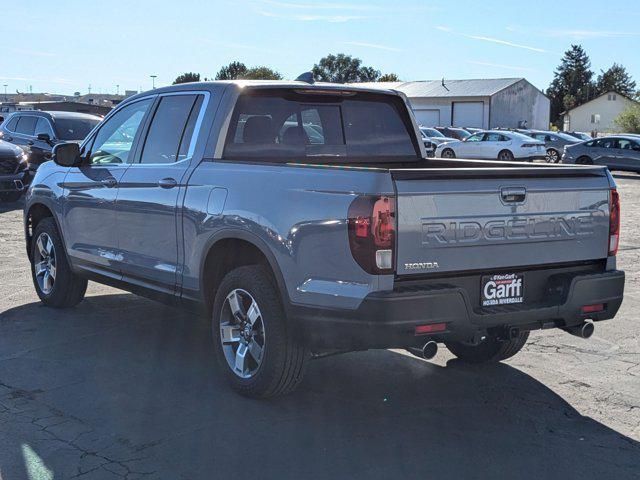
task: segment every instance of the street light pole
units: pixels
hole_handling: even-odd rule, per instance
[[[116,85],[117,91],[117,95],[119,95],[119,84]]]
[[[152,80],[152,89],[155,89],[155,80],[157,77],[157,75],[150,75],[150,77]]]
[[[3,87],[4,85],[4,94],[5,102],[9,101],[8,100],[7,93],[7,88],[8,84],[4,84]]]

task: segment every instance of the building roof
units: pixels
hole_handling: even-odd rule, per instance
[[[393,89],[401,91],[410,98],[415,97],[484,97],[491,96],[508,87],[525,79],[523,78],[501,78],[497,79],[475,79],[455,80],[445,79],[443,84],[443,80],[433,80],[402,82],[371,82],[355,84],[372,88]]]
[[[561,112],[560,115],[565,115],[576,109],[580,108],[609,94],[615,94],[619,96],[637,104],[640,104],[637,100],[631,98],[624,94],[612,90],[603,93],[600,95],[571,109]]]

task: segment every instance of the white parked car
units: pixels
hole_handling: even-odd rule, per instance
[[[482,159],[496,159],[504,161],[512,161],[517,160],[532,161],[536,159],[544,159],[546,154],[545,144],[528,136],[516,132],[501,130],[497,131],[485,131],[476,133],[461,141],[442,143],[436,147],[436,157],[449,158]]]
[[[431,141],[436,145],[447,142],[456,141],[457,139],[451,137],[447,137],[437,130],[433,128],[426,127],[420,126],[420,131],[423,139],[427,139]]]

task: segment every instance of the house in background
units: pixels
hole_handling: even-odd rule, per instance
[[[603,94],[581,105],[563,113],[563,129],[566,131],[576,131],[596,133],[609,132],[615,132],[619,130],[614,121],[619,114],[632,105],[640,105],[637,101],[631,99],[617,92],[611,91]]]
[[[550,99],[524,78],[494,79],[442,80],[402,82],[383,82],[358,84],[369,87],[394,89],[402,92],[407,96],[419,124],[430,127],[439,126],[474,127],[486,129],[501,127],[514,128],[548,129],[550,118]]]

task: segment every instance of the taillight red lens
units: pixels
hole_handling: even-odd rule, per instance
[[[612,189],[610,192],[610,197],[609,234],[609,248],[608,254],[613,257],[617,254],[619,243],[620,215],[620,206],[619,195],[616,189]]]
[[[350,249],[355,260],[366,272],[373,274],[386,274],[393,273],[394,267],[395,223],[395,198],[388,196],[359,196],[350,205],[348,213],[348,228]]]

